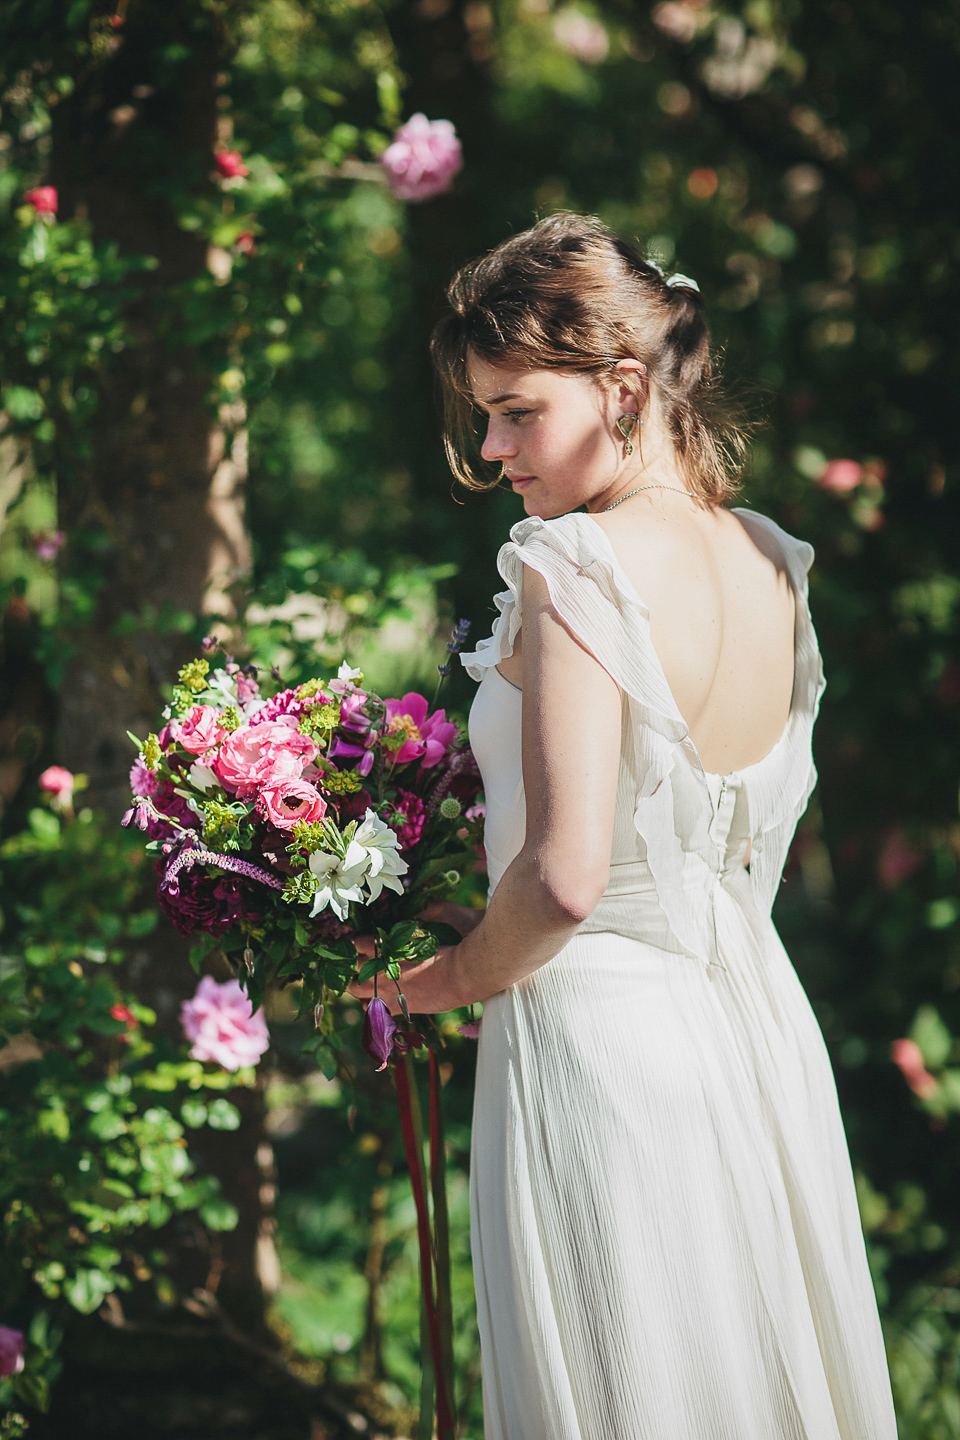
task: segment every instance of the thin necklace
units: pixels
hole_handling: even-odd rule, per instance
[[[687,495],[690,498],[697,498],[688,489],[661,484],[648,485],[632,490],[621,497],[616,501],[604,508],[604,513],[614,508],[628,499],[643,491],[655,489],[671,490],[681,494]]]

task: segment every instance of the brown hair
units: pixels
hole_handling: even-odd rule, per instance
[[[658,267],[648,262],[597,219],[567,212],[550,216],[459,270],[446,292],[452,310],[433,329],[431,352],[444,395],[444,445],[454,476],[470,489],[490,489],[499,481],[499,470],[480,458],[477,430],[478,411],[469,384],[467,365],[469,351],[491,363],[610,376],[619,361],[630,358],[645,364],[663,411],[666,426],[692,487],[706,502],[717,505],[734,494],[747,446],[748,427],[719,389],[701,297],[689,285],[667,285]],[[633,376],[620,372],[618,382],[631,386]]]

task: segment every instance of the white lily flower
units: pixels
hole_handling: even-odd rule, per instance
[[[344,660],[339,667],[337,678],[342,681],[351,681],[362,680],[362,670],[352,667]]]
[[[397,834],[379,818],[372,809],[368,808],[363,819],[358,826],[348,846],[344,862],[345,867],[365,866],[364,873],[370,901],[375,901],[385,887],[403,895],[403,888],[400,878],[410,868],[399,852]]]
[[[363,903],[364,897],[360,884],[364,876],[364,865],[348,867],[345,860],[336,855],[321,851],[314,851],[310,856],[308,864],[311,872],[319,882],[310,914],[312,919],[329,905],[343,922],[347,919],[349,902]]]
[[[204,793],[220,784],[218,778],[210,767],[198,761],[192,764],[188,772],[188,779],[193,787]]]

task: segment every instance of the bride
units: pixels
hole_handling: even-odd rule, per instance
[[[493,634],[463,661],[479,687],[470,715],[471,741],[484,778],[490,899],[485,915],[451,913],[464,937],[403,977],[410,1011],[433,1014],[482,1000],[471,1162],[471,1233],[483,1362],[486,1440],[895,1440],[896,1429],[883,1344],[833,1077],[818,1023],[769,916],[791,838],[815,782],[810,739],[824,682],[806,595],[812,549],[757,512],[728,506],[743,439],[717,392],[701,298],[693,280],[664,275],[595,220],[559,214],[514,237],[456,275],[432,346],[446,401],[446,447],[455,475],[473,488],[508,482],[527,511],[498,555],[504,589]]]

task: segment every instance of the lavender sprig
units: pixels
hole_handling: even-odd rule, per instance
[[[447,642],[446,648],[450,658],[437,666],[439,677],[433,701],[433,709],[436,707],[443,681],[451,672],[452,667],[451,662],[452,658],[459,653],[469,634],[471,623],[468,619],[460,619],[453,628],[450,641]]]

